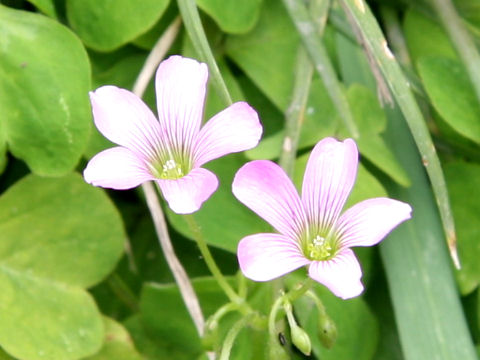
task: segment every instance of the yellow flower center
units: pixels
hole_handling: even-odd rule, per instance
[[[180,165],[176,163],[174,159],[169,159],[163,164],[161,173],[160,174],[160,178],[165,179],[176,179],[180,178],[184,176],[184,174],[183,170]]]
[[[318,235],[313,239],[314,240],[307,245],[307,251],[311,259],[315,259],[322,260],[329,258],[332,254],[332,247],[329,242],[327,242],[325,238]]]
[[[183,166],[178,162],[171,158],[170,158],[163,162],[159,161],[158,160],[149,164],[150,170],[154,176],[160,179],[169,180],[175,180],[181,178],[187,174],[191,170],[188,166]]]
[[[326,231],[320,231],[310,228],[301,235],[300,241],[301,247],[303,251],[304,256],[310,260],[317,261],[323,261],[332,259],[337,254],[338,250],[338,245],[339,243],[335,237],[330,235],[332,234],[324,235]]]

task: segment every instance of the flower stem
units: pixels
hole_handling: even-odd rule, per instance
[[[192,215],[186,215],[184,216],[196,242],[207,266],[214,277],[231,302],[238,304],[240,304],[244,302],[242,298],[236,293],[227,281],[218,267],[210,251],[202,234],[199,226]]]
[[[148,182],[142,185],[146,197],[147,203],[151,213],[161,248],[174,277],[184,302],[195,324],[198,333],[203,336],[205,323],[198,299],[192,286],[189,277],[175,254],[168,231],[164,215],[160,205],[158,197],[152,184]]]
[[[315,30],[315,26],[309,13],[303,2],[296,0],[282,0],[299,34],[307,52],[310,56],[316,70],[322,79],[329,94],[329,95],[346,127],[351,135],[355,139],[359,137],[359,133],[345,95],[341,87],[333,66],[329,58],[320,36]]]
[[[181,17],[176,17],[162,35],[154,46],[148,56],[143,67],[136,80],[132,90],[137,96],[142,97],[152,77],[160,62],[164,57],[178,34],[181,23]]]
[[[297,52],[297,58],[295,68],[295,80],[291,102],[285,114],[285,135],[283,141],[282,149],[279,161],[279,165],[283,168],[289,177],[293,178],[294,166],[302,124],[304,119],[304,114],[309,94],[314,68],[304,46],[300,46]],[[316,0],[311,2],[310,11],[313,21],[317,28],[316,31],[321,35],[324,29],[329,6],[329,1],[320,1]]]
[[[212,81],[223,103],[227,106],[232,104],[232,100],[228,90],[217,65],[210,47],[204,30],[201,21],[195,1],[196,0],[177,0],[178,6],[184,22],[186,30],[201,60],[207,63],[210,73]]]
[[[311,288],[313,284],[313,280],[308,276],[303,283],[299,286],[291,290],[287,293],[284,293],[276,299],[271,309],[268,320],[268,326],[270,337],[272,338],[276,337],[275,324],[276,317],[278,313],[283,305],[285,301],[293,302],[299,298],[307,292]]]
[[[233,346],[235,340],[242,328],[246,326],[250,320],[253,314],[251,314],[243,317],[234,324],[228,332],[225,338],[219,360],[228,360],[230,357],[231,350]]]
[[[138,301],[137,297],[135,295],[132,291],[120,276],[115,271],[108,279],[108,285],[121,301],[133,311],[136,312],[139,310]]]

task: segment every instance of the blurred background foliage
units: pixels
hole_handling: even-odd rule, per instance
[[[202,359],[202,346],[157,243],[142,193],[138,190],[112,191],[94,188],[84,183],[80,175],[89,158],[111,145],[94,128],[87,92],[107,83],[131,89],[152,47],[180,12],[174,0],[0,0],[0,360],[85,360]],[[370,197],[391,196],[413,204],[413,220],[396,230],[377,248],[356,249],[364,272],[365,294],[344,302],[319,285],[315,289],[338,327],[339,339],[330,350],[322,346],[318,333],[316,309],[306,298],[293,304],[298,321],[311,334],[314,358],[331,360],[475,359],[479,339],[480,223],[480,104],[475,80],[435,5],[438,1],[392,0],[331,1],[326,25],[321,39],[358,132],[361,165],[349,205]],[[218,66],[234,101],[246,100],[257,110],[265,130],[260,146],[245,153],[226,156],[207,165],[220,179],[220,188],[195,216],[222,270],[237,282],[236,244],[244,235],[267,231],[269,226],[238,202],[232,195],[230,185],[237,169],[249,159],[279,159],[285,130],[285,118],[292,101],[298,54],[306,36],[297,30],[284,0],[197,0],[203,25]],[[352,137],[342,120],[343,115],[319,71],[314,73],[305,106],[293,179],[299,187],[310,148],[324,136]],[[399,94],[377,90],[384,78],[367,42],[358,43],[359,33],[369,31],[360,18],[371,12],[384,33],[424,118],[408,119],[397,104]],[[404,120],[426,123],[442,165],[456,227],[461,270],[455,270],[448,254],[442,222],[425,168],[428,164]],[[176,252],[193,281],[206,317],[227,300],[206,269],[183,218],[165,209]],[[233,348],[232,359],[265,359],[268,337],[248,327],[241,332]],[[480,3],[476,0],[454,0],[461,24],[473,41],[472,51],[477,53],[480,42]],[[274,293],[269,284],[248,283],[249,299],[255,308],[268,312]],[[199,58],[183,27],[168,53]],[[224,107],[216,89],[210,85],[205,112],[206,120]],[[226,318],[213,344],[220,344],[235,315]],[[155,113],[155,93],[151,83],[143,98]],[[287,287],[303,276],[301,269],[286,279]],[[292,359],[305,357],[291,347],[286,336]]]

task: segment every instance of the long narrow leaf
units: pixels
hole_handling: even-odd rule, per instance
[[[375,18],[366,4],[361,0],[340,0],[347,14],[367,49],[375,60],[386,80],[402,112],[421,155],[421,160],[426,169],[430,179],[436,201],[438,206],[450,253],[455,265],[459,267],[456,245],[456,234],[444,176],[430,135],[424,119],[406,79],[401,70],[395,58],[388,48],[385,38]]]
[[[408,202],[413,206],[413,217],[390,235],[381,245],[381,255],[385,267],[404,355],[407,360],[425,359],[458,360],[469,360],[478,359],[470,336],[457,289],[445,244],[443,240],[442,227],[429,182],[424,170],[412,139],[399,111],[396,109],[389,112],[390,123],[388,137],[400,162],[404,165],[413,184],[410,188],[406,189],[394,184],[389,189],[393,196]]]

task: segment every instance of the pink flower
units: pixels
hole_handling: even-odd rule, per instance
[[[202,118],[208,74],[207,65],[194,60],[177,56],[172,56],[161,63],[156,73],[155,81],[157,102],[158,120],[144,102],[132,92],[112,86],[103,86],[90,94],[95,124],[99,131],[111,141],[119,145],[101,152],[92,158],[84,171],[84,177],[87,182],[97,186],[116,189],[130,189],[150,180],[156,181],[171,209],[177,213],[191,213],[197,211],[218,187],[218,181],[215,175],[201,166],[209,161],[227,154],[253,148],[258,144],[262,131],[256,111],[244,102],[237,102],[216,115],[201,128]]]
[[[280,233],[263,233],[247,236],[240,241],[238,248],[238,258],[241,269],[245,276],[256,281],[267,281],[283,275],[305,265],[309,265],[309,276],[329,288],[335,295],[345,299],[357,296],[363,291],[361,268],[351,248],[355,246],[371,246],[377,244],[396,226],[411,217],[411,207],[407,204],[387,198],[375,198],[360,202],[341,214],[342,209],[353,186],[357,172],[358,154],[355,142],[350,139],[340,142],[332,138],[326,138],[319,142],[311,153],[304,176],[301,199],[293,184],[282,169],[271,161],[262,160],[249,162],[237,172],[232,186],[234,194],[239,200],[273,226]]]

